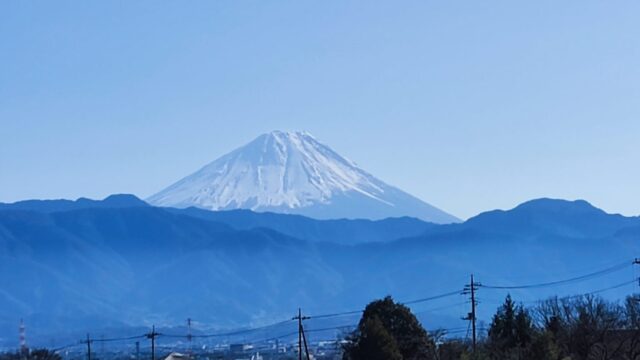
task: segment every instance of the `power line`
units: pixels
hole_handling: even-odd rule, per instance
[[[431,301],[451,296],[456,295],[460,295],[462,290],[457,290],[449,292],[428,297],[408,301],[402,302],[398,304],[409,305]],[[308,318],[313,319],[327,318],[343,316],[357,314],[362,313],[366,310],[362,309],[360,310],[356,310],[334,313],[315,315],[308,316]]]
[[[519,285],[512,285],[508,286],[502,285],[491,285],[481,284],[480,287],[488,289],[523,289],[538,288],[547,287],[566,284],[570,283],[583,281],[609,274],[620,270],[628,266],[633,265],[633,263],[626,261],[626,262],[601,270],[572,278],[549,282],[533,284]]]
[[[320,332],[332,330],[340,330],[357,327],[357,325],[355,324],[345,324],[345,325],[330,327],[316,329],[312,329],[304,330],[309,333],[316,332]]]
[[[262,326],[233,331],[217,333],[194,335],[190,333],[185,335],[179,334],[166,334],[156,333],[154,329],[151,334],[145,334],[132,336],[94,339],[86,340],[93,342],[102,342],[100,343],[143,339],[144,337],[152,339],[152,348],[154,347],[155,337],[160,336],[172,338],[183,338],[187,339],[198,338],[208,338],[240,335],[267,329],[286,324],[291,323],[293,319],[289,319]],[[622,269],[633,264],[639,264],[640,260],[635,260],[632,262],[626,261],[604,269],[579,276],[571,278],[549,282],[521,285],[502,286],[494,285],[475,284],[478,288],[495,289],[526,289],[547,287],[583,281],[612,273]],[[398,303],[405,305],[409,305],[432,301],[457,295],[464,294],[464,290],[461,291],[457,290],[426,297]],[[307,317],[313,319],[319,319],[330,318],[349,315],[362,314],[364,310],[349,311],[321,314]],[[579,295],[568,296],[563,298],[569,298],[599,293],[629,285],[639,279],[630,280],[625,282]],[[317,332],[338,329],[342,329],[355,326],[347,325],[311,330],[307,330],[307,332]],[[67,348],[78,346],[87,342],[80,342],[57,348],[55,351],[60,351]],[[459,303],[442,306],[427,311],[433,311],[455,306],[460,305]],[[266,340],[290,336],[290,334],[285,334],[280,336],[272,337]],[[466,290],[470,290],[468,285]]]
[[[296,332],[292,332],[283,334],[273,337],[266,338],[255,341],[256,343],[265,342],[273,340],[276,340],[284,338],[293,336],[298,334],[298,331],[294,331]]]
[[[68,349],[69,348],[76,347],[84,344],[81,342],[74,342],[76,343],[72,343],[62,346],[52,349],[50,350],[53,352],[57,352]]]
[[[640,281],[640,278],[635,278],[637,279],[630,280],[614,285],[607,287],[584,293],[571,295],[556,297],[559,300],[576,298],[586,296],[593,295],[612,290],[620,288]],[[490,304],[495,304],[499,305],[503,304],[503,300],[490,298],[484,300],[488,300]],[[545,300],[538,299],[536,300],[532,300],[520,301],[520,303],[527,304],[535,304]],[[554,297],[551,297],[552,300]]]
[[[364,310],[355,310],[351,311],[347,311],[338,313],[325,314],[309,316],[308,318],[311,319],[329,318],[350,315],[359,314],[364,312]]]
[[[437,295],[409,301],[399,303],[404,305],[408,305],[425,302],[439,299],[455,295],[459,295],[461,294],[461,290],[458,290],[454,291]]]
[[[346,325],[342,325],[333,327],[329,327],[317,329],[310,329],[304,331],[308,333],[327,331],[332,330],[337,330],[356,327],[358,325],[352,324],[348,324]],[[296,332],[291,332],[279,335],[272,337],[260,339],[255,341],[257,343],[280,339],[295,336],[293,335],[298,335],[299,331],[294,331]]]
[[[262,330],[281,325],[288,323],[292,323],[294,320],[290,319],[262,326],[228,332],[220,333],[205,334],[195,335],[191,335],[191,338],[205,338],[222,337],[229,336],[240,335],[257,331]],[[172,334],[164,334],[164,333],[159,336],[178,338],[188,338],[190,335]]]
[[[141,339],[146,337],[146,335],[138,335],[134,336],[126,337],[104,338],[96,339],[91,339],[92,342],[107,342],[124,341],[137,339]],[[161,334],[156,334],[159,335]]]
[[[581,294],[564,296],[559,298],[560,300],[565,299],[569,299],[581,297],[586,296],[593,295],[611,290],[617,289],[633,283],[637,283],[640,279],[640,278],[638,278],[611,286],[604,288],[585,293]],[[534,302],[538,302],[541,300],[538,300]]]
[[[418,311],[413,313],[416,315],[428,313],[435,311],[451,308],[458,306],[464,305],[469,303],[469,301],[462,301],[464,302],[459,302],[451,304],[441,306],[433,308],[430,308]],[[479,302],[477,298],[476,300]]]
[[[601,270],[576,277],[557,281],[542,283],[522,285],[509,286],[487,285],[476,283],[477,287],[492,289],[522,289],[553,286],[568,283],[582,281],[601,276],[620,270],[635,263],[640,260],[635,260],[632,262],[626,261]],[[418,299],[398,303],[405,305],[409,305],[436,300],[456,295],[464,294],[464,290],[458,290]],[[363,313],[364,309],[362,310],[357,310],[334,313],[314,315],[308,317],[312,319],[327,318]],[[628,284],[628,283],[619,285],[622,286]],[[607,288],[600,291],[608,290]]]
[[[470,331],[470,327],[465,327],[467,328],[463,328],[452,330],[443,329],[445,337],[446,335],[459,334],[466,334],[465,338],[469,338],[468,337]],[[478,327],[477,330],[480,331],[484,331],[489,330],[485,327]]]

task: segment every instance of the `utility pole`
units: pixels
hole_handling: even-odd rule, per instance
[[[89,332],[88,334],[87,332],[86,340],[85,342],[87,346],[87,360],[91,360],[91,345],[92,341],[90,338]]]
[[[632,264],[635,265],[640,265],[640,258],[635,258]],[[637,285],[640,292],[640,277],[637,277],[637,281],[638,281]],[[640,295],[634,297],[636,302],[640,302]],[[634,276],[636,276],[636,273],[634,269]]]
[[[192,319],[190,318],[187,319],[188,333],[187,338],[189,342],[188,351],[188,357],[191,358],[192,356],[192,331],[191,327],[192,323]]]
[[[299,360],[302,360],[302,319],[301,310],[299,307],[298,318],[298,333],[299,337],[298,342],[298,348]]]
[[[151,340],[151,360],[155,360],[155,338],[160,334],[155,331],[155,325],[153,325],[152,328],[152,332],[147,334],[146,335],[147,338]]]
[[[476,308],[477,302],[475,296],[475,292],[481,284],[474,281],[473,273],[472,275],[471,273],[469,285],[466,285],[464,289],[463,294],[470,294],[471,304],[471,312],[462,320],[467,320],[471,321],[472,329],[472,345],[474,359],[476,355],[477,342],[476,329]]]
[[[310,360],[310,357],[307,343],[306,336],[305,331],[304,333],[304,328],[301,328],[302,340],[303,338],[305,352],[306,358],[306,360]]]
[[[140,342],[138,341],[135,342],[136,354],[136,360],[139,360],[140,346]]]
[[[303,317],[301,311],[300,307],[297,316],[292,319],[294,320],[298,320],[298,355],[299,355],[297,359],[302,360],[302,353],[303,341],[304,339],[304,344],[306,355],[307,360],[309,360],[310,359],[306,342],[306,337],[304,337],[304,331],[302,323],[303,320],[306,320],[310,318],[308,317]]]

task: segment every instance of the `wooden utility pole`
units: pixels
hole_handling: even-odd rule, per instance
[[[475,359],[476,353],[477,344],[476,325],[476,318],[477,320],[476,312],[476,308],[477,302],[475,296],[475,292],[481,284],[474,281],[474,277],[471,273],[469,285],[466,285],[463,294],[470,294],[471,306],[471,312],[463,319],[471,321],[472,329],[472,343],[473,355]]]
[[[294,320],[298,320],[298,360],[302,360],[302,354],[303,340],[304,342],[304,346],[307,360],[310,360],[308,349],[306,341],[306,338],[304,334],[304,329],[302,323],[303,320],[309,319],[309,317],[306,317],[302,316],[301,310],[299,307],[298,313],[299,314],[292,319]]]
[[[306,356],[306,360],[310,360],[310,357],[307,343],[306,336],[305,332],[303,327],[301,327],[300,331],[302,335],[302,340],[303,338],[305,352]]]
[[[151,360],[155,360],[155,338],[160,334],[155,331],[155,325],[153,325],[152,328],[152,332],[147,334],[146,335],[147,338],[151,340]]]
[[[632,264],[635,265],[640,265],[640,258],[635,258]],[[637,285],[639,292],[640,290],[640,277],[637,277]],[[640,302],[640,297],[638,296],[636,296],[635,299],[635,301]],[[635,269],[634,271],[634,277],[636,276]]]
[[[473,274],[471,274],[470,286],[471,298],[471,306],[472,328],[472,339],[474,356],[475,358],[477,344],[476,333],[476,309],[475,290],[475,286],[473,276]]]
[[[90,336],[87,332],[86,338],[86,342],[85,340],[87,347],[87,360],[91,360],[91,345],[92,339],[91,341]]]
[[[188,350],[188,357],[191,358],[192,356],[192,337],[193,339],[191,326],[192,324],[192,319],[190,318],[187,319],[188,333],[187,338],[189,343]]]

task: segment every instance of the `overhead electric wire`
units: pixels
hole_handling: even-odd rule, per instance
[[[478,284],[478,288],[504,290],[542,288],[584,281],[606,275],[620,270],[637,262],[635,261],[626,261],[610,267],[583,275],[566,279],[548,282],[520,285],[492,285]],[[262,326],[226,332],[203,334],[188,335],[157,333],[157,336],[173,338],[186,338],[184,339],[223,337],[228,336],[240,335],[267,329],[293,322],[293,319],[289,319]],[[436,295],[398,303],[405,305],[409,305],[432,301],[462,294],[464,290],[457,290]],[[364,313],[364,310],[356,310],[308,316],[304,319],[323,319]],[[630,284],[640,280],[640,278],[625,282],[579,295],[566,296],[559,299],[571,298],[599,293],[619,288]],[[91,342],[107,342],[124,341],[137,339],[148,338],[150,334],[143,334],[134,336],[95,339],[91,339]],[[306,330],[308,332],[317,332],[355,327],[358,325],[342,325],[340,326]],[[461,305],[468,302],[461,303],[449,304],[434,308],[424,310],[418,313],[434,311]],[[261,340],[263,342],[267,341],[295,335],[298,332],[293,332]],[[59,351],[80,345],[87,342],[79,342],[54,349],[53,351]],[[449,333],[454,333],[466,330],[465,329],[439,329]]]
[[[352,311],[348,311],[336,313],[329,314],[313,315],[307,317],[310,319],[314,319],[327,318],[351,315],[362,313],[365,311],[363,310],[354,310]]]
[[[423,298],[409,301],[401,302],[401,304],[406,305],[430,301],[439,299],[455,295],[459,295],[463,292],[461,290],[458,290],[454,291],[438,295]]]
[[[170,334],[159,334],[160,336],[178,338],[205,338],[220,337],[238,335],[244,334],[257,331],[262,330],[292,322],[294,321],[290,319],[262,326],[244,329],[228,332],[220,333],[188,335]]]
[[[515,286],[504,286],[480,285],[480,287],[491,289],[520,289],[542,287],[567,283],[575,281],[580,281],[595,277],[604,275],[621,269],[630,263],[626,262],[602,270],[577,277],[545,283]],[[258,331],[293,322],[289,319],[286,320],[262,326],[228,332],[196,335],[185,335],[160,333],[159,336],[174,338],[207,338],[240,335]],[[461,291],[453,291],[445,293],[404,302],[400,304],[408,305],[426,302],[461,294]],[[363,313],[364,310],[349,311],[308,316],[307,319],[319,319],[336,317]],[[636,279],[612,286],[583,294],[564,297],[562,298],[568,298],[594,294],[622,287],[638,280]],[[104,342],[121,341],[145,338],[147,334],[135,336],[91,340],[97,342]],[[422,313],[444,309],[464,304],[467,302],[451,304],[426,310],[417,313]],[[348,327],[348,325],[343,326],[311,330],[308,331],[323,331]],[[287,334],[281,336],[267,339],[275,339],[288,336]]]
[[[50,351],[55,352],[56,352],[81,345],[84,345],[80,342],[76,342],[67,345],[55,348]]]
[[[593,295],[612,290],[620,288],[640,281],[640,278],[635,278],[637,279],[630,280],[614,285],[596,290],[579,294],[569,295],[558,297],[552,297],[547,299],[539,300],[541,299],[535,300],[522,301],[519,303],[530,304],[536,304],[545,301],[549,299],[556,299],[560,300],[577,298],[585,296]],[[504,300],[492,299],[487,299],[489,304],[500,305],[504,304]]]
[[[637,283],[640,279],[635,279],[631,280],[604,288],[585,293],[581,294],[564,296],[558,298],[559,300],[576,298],[586,296],[593,295],[615,289],[620,288],[633,283]],[[536,301],[534,302],[540,302],[538,301],[540,300]]]
[[[639,281],[640,281],[640,279],[637,278],[626,282],[615,285],[605,288],[594,291],[588,294],[591,295],[607,291],[619,288],[629,284],[636,283]]]
[[[449,292],[428,297],[407,301],[403,302],[399,302],[399,304],[408,305],[425,302],[431,301],[451,296],[461,294],[462,290],[458,290]],[[315,315],[311,315],[306,318],[310,319],[315,319],[336,317],[356,314],[365,312],[363,308],[362,310],[356,310],[334,313]]]
[[[315,332],[319,332],[333,330],[338,330],[357,327],[357,324],[347,324],[345,325],[330,327],[315,329],[305,329],[305,332],[310,333]]]
[[[561,280],[542,283],[521,285],[493,285],[479,284],[479,287],[489,289],[524,289],[548,287],[553,286],[566,284],[575,282],[579,282],[587,280],[612,273],[620,270],[628,266],[630,266],[634,263],[627,261],[616,265],[602,270],[575,277]]]
[[[91,339],[91,342],[107,342],[122,341],[138,339],[146,338],[146,334],[143,335],[139,335],[127,337],[106,338],[95,339]]]
[[[467,331],[470,329],[467,327],[463,327],[465,328],[451,329],[453,330],[443,329],[444,333],[444,335],[454,334],[467,333]],[[477,330],[482,331],[487,330],[487,328],[485,327],[477,327]]]
[[[273,337],[265,338],[254,341],[257,343],[265,342],[269,341],[276,340],[288,337],[293,336],[298,334],[298,331],[294,331],[296,332],[292,332],[280,335]]]
[[[470,301],[463,301],[465,302],[460,302],[446,305],[433,308],[426,309],[415,312],[414,311],[414,315],[422,314],[431,312],[450,308],[463,305],[470,303]]]

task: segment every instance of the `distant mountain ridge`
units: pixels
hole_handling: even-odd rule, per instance
[[[618,230],[638,222],[639,217],[626,217],[619,214],[608,214],[604,211],[595,207],[584,200],[569,201],[545,198],[525,202],[508,211],[498,210],[491,211],[480,214],[467,220],[466,226],[474,226],[478,225],[491,226],[494,230],[511,228],[510,232],[514,229],[538,232],[546,230],[555,233],[563,232],[567,235],[580,237],[607,236],[612,235]]]
[[[249,209],[255,211],[298,214],[320,219],[356,218],[375,219],[409,216],[436,223],[451,223],[461,221],[455,217],[402,191],[381,181],[318,141],[308,133],[275,131],[260,136],[246,145],[223,156],[147,199],[148,203],[158,206],[185,208],[191,206],[212,210]]]
[[[399,238],[410,237],[420,235],[437,226],[438,225],[413,218],[406,217],[400,218],[390,218],[379,220],[372,220],[358,219],[318,220],[298,215],[271,213],[258,213],[248,210],[211,211],[197,208],[178,209],[166,208],[171,212],[182,214],[213,221],[224,223],[238,230],[246,230],[258,228],[269,228],[290,236],[316,242],[331,242],[348,245],[371,242],[379,242],[395,240]]]
[[[51,200],[27,200],[10,203],[0,203],[0,210],[22,210],[44,212],[53,212],[91,208],[145,207],[150,205],[145,202],[134,195],[128,194],[115,194],[109,196],[102,200],[94,200],[86,198],[80,198],[74,201],[65,199]]]
[[[391,241],[400,238],[419,235],[436,226],[435,224],[408,217],[377,220],[355,219],[319,220],[299,215],[284,214],[265,212],[255,212],[248,210],[235,210],[213,211],[191,207],[186,209],[168,208],[163,209],[175,214],[184,215],[227,225],[236,230],[250,230],[258,228],[270,228],[283,234],[305,240],[331,242],[348,245],[367,242]],[[49,213],[75,210],[138,207],[152,207],[132,194],[118,194],[109,196],[102,200],[94,200],[83,198],[74,201],[70,200],[30,200],[11,203],[0,203],[0,210],[19,210]]]
[[[149,325],[170,326],[182,323],[186,317],[196,318],[203,327],[230,328],[290,318],[292,310],[302,307],[310,314],[357,309],[372,299],[390,294],[400,300],[417,299],[462,288],[472,272],[482,282],[506,284],[540,282],[573,276],[634,257],[640,252],[640,218],[608,214],[585,202],[544,199],[530,201],[508,211],[489,211],[460,224],[435,225],[407,218],[378,221],[346,220],[315,220],[299,216],[245,211],[212,212],[199,209],[174,209],[149,206],[130,196],[122,195],[99,201],[59,202],[54,212],[51,202],[34,201],[0,205],[0,346],[3,338],[12,343],[17,322],[23,316],[28,324],[39,324],[28,332],[34,336],[83,336],[85,331],[103,328],[124,329]],[[554,294],[571,294],[598,289],[630,279],[630,270],[586,282],[544,291],[511,290],[515,299],[530,300]],[[447,307],[467,298],[447,298],[415,308],[427,327],[460,325],[460,309]],[[632,283],[605,295],[620,296],[635,291]],[[495,309],[484,301],[478,309],[483,320]],[[483,300],[504,296],[481,289]],[[80,328],[80,334],[70,333]]]

